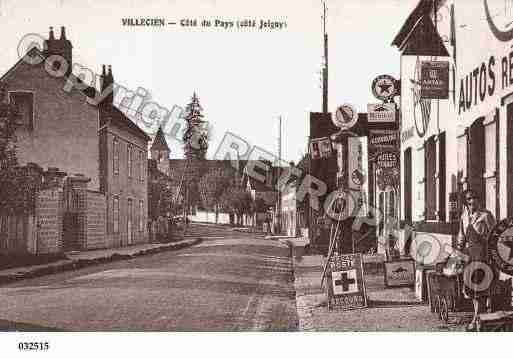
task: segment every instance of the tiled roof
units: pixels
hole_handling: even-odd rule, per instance
[[[152,142],[151,146],[151,150],[159,150],[170,151],[170,149],[168,145],[163,132],[162,127],[159,127],[159,128]]]

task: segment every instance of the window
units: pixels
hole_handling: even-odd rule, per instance
[[[497,218],[497,186],[496,182],[497,170],[497,130],[498,132],[496,117],[496,111],[492,111],[485,119],[484,124],[485,154],[484,174],[485,188],[485,197],[483,200],[483,205]]]
[[[404,218],[406,222],[411,223],[412,221],[412,151],[411,147],[404,150],[404,208],[405,218]]]
[[[10,92],[9,96],[12,103],[16,105],[19,115],[18,122],[20,123],[21,127],[32,132],[34,124],[34,98],[33,93],[29,92]]]
[[[424,156],[425,148],[423,144],[422,147],[419,147],[416,152],[416,157],[414,162],[415,168],[415,177],[417,182],[416,191],[416,195],[413,204],[416,211],[416,216],[417,220],[425,220],[425,158],[425,154]]]
[[[468,132],[465,130],[458,138],[458,151],[457,155],[458,171],[458,192],[462,192],[463,188],[463,184],[467,182],[467,142]]]
[[[127,212],[127,240],[128,244],[132,244],[132,240],[133,222],[133,203],[132,199],[128,199]]]
[[[144,205],[143,200],[140,200],[139,203],[139,230],[141,233],[144,229]]]
[[[425,145],[425,219],[430,220],[436,220],[436,161],[436,147],[435,136],[431,136],[427,141]]]
[[[115,233],[119,233],[119,198],[118,196],[114,196],[113,199],[113,232]]]
[[[116,176],[117,175],[119,174],[119,140],[116,138],[114,138],[113,143],[113,172]]]
[[[143,182],[144,182],[145,173],[144,172],[144,165],[145,161],[144,156],[144,152],[142,151],[139,152],[140,156],[140,160],[139,164],[140,170],[139,169],[140,181]]]
[[[438,136],[438,172],[437,176],[438,184],[438,218],[441,222],[446,220],[446,157],[446,140],[445,131]]]
[[[127,147],[127,161],[128,177],[131,178],[132,176],[132,146],[130,143]]]
[[[484,192],[485,188],[484,183],[485,158],[484,154],[485,144],[485,139],[483,122],[483,118],[479,118],[470,126],[468,139],[469,141],[469,151],[467,168],[468,170],[468,180],[469,188],[473,189],[481,200],[481,204],[484,205],[483,199],[485,199]]]

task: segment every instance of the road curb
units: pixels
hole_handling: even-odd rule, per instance
[[[130,259],[141,256],[154,254],[166,251],[172,251],[181,249],[196,245],[202,242],[203,238],[200,237],[186,242],[164,244],[158,247],[140,250],[131,254],[114,253],[106,256],[88,259],[74,259],[76,260],[67,259],[45,265],[35,266],[25,271],[21,271],[7,275],[0,275],[0,285],[8,284],[16,281],[69,271],[81,269],[85,267],[106,263]]]

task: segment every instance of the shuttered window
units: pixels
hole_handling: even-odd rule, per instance
[[[113,172],[115,175],[119,174],[119,153],[120,155],[119,148],[119,140],[116,138],[114,138],[113,143]]]
[[[411,223],[412,221],[412,151],[411,147],[404,150],[404,181],[403,179],[404,187],[404,208],[405,218],[404,218],[406,222]]]
[[[113,196],[113,231],[114,233],[118,233],[119,231],[119,199],[116,195],[114,198]]]
[[[458,175],[459,193],[462,189],[462,184],[467,181],[467,140],[468,134],[466,130],[464,133],[459,136],[457,140],[458,148],[457,158],[458,168]]]
[[[485,183],[483,178],[485,169],[485,140],[483,118],[477,120],[470,126],[469,133],[468,180],[469,188],[473,189],[477,194],[482,204],[484,204],[483,200],[485,199]]]
[[[484,126],[485,152],[484,180],[485,182],[485,197],[483,202],[486,207],[494,216],[498,216],[497,209],[497,135],[498,129],[495,110],[485,117]]]
[[[425,145],[425,167],[426,171],[425,176],[425,219],[430,220],[436,220],[436,162],[436,146],[435,137],[433,136],[428,139]]]
[[[446,221],[446,138],[445,131],[438,136],[438,171],[437,175],[438,197],[437,203],[438,211],[438,217],[439,221]]]
[[[415,197],[413,202],[413,206],[417,220],[425,220],[425,164],[424,145],[416,150],[416,157],[414,162],[415,170],[415,176],[417,183]]]
[[[144,229],[144,207],[143,200],[140,200],[139,203],[139,230],[141,233]]]

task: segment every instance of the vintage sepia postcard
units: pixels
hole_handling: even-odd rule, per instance
[[[160,334],[183,332],[513,332],[513,23],[513,0],[262,0],[127,0],[0,0],[0,313],[0,341],[11,339],[6,348],[16,356],[30,351],[57,356],[58,335],[131,332]]]

